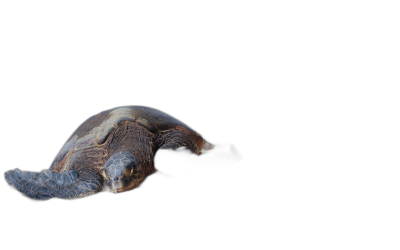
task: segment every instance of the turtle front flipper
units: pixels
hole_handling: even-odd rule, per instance
[[[80,172],[79,173],[73,170],[69,170],[61,172],[57,172],[49,170],[45,170],[39,173],[23,171],[17,169],[13,170],[10,170],[5,173],[5,177],[8,183],[30,198],[35,199],[46,200],[55,197],[66,199],[81,197],[99,192],[102,188],[102,178],[100,174],[92,171]]]

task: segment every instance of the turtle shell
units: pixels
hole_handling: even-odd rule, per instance
[[[167,130],[179,128],[179,129],[184,130],[188,133],[198,136],[198,134],[182,122],[163,112],[152,108],[141,106],[123,106],[104,111],[87,119],[84,123],[80,125],[67,141],[62,148],[51,165],[50,169],[54,170],[58,166],[63,164],[67,157],[66,156],[77,149],[90,146],[104,143],[111,131],[122,122],[127,121],[132,121],[146,128],[152,133],[156,133]]]

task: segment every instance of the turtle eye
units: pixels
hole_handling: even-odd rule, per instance
[[[123,173],[123,176],[126,177],[130,177],[132,175],[134,168],[134,164],[133,162],[131,163],[125,167],[125,169]]]
[[[105,179],[109,179],[110,177],[109,173],[106,173],[105,169],[104,171],[103,169],[102,174]]]

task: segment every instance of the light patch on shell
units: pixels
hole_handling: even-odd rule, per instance
[[[107,136],[115,127],[116,126],[118,126],[120,122],[125,121],[135,121],[135,117],[132,117],[130,113],[130,109],[128,108],[118,108],[110,112],[110,117],[102,122],[99,126],[95,127],[86,135],[76,140],[76,144],[78,145],[87,146],[81,144],[91,144],[90,142],[94,141],[98,143],[103,143]]]
[[[103,143],[111,131],[122,122],[127,121],[135,122],[136,121],[145,126],[152,126],[152,123],[143,117],[139,117],[133,116],[131,112],[131,108],[127,107],[120,107],[110,112],[110,117],[102,122],[99,126],[95,127],[86,135],[80,138],[75,142],[78,144],[83,143],[88,144],[83,146],[88,146],[93,140],[99,144]]]
[[[129,108],[123,108],[125,107],[121,108],[118,108],[110,112],[110,118],[104,121],[103,122],[100,126],[93,129],[89,132],[95,134],[96,141],[100,144],[101,143],[103,143],[107,136],[115,127],[116,126],[118,126],[120,122],[125,121],[135,121],[135,117],[132,117]],[[82,139],[86,137],[86,136],[82,138]]]

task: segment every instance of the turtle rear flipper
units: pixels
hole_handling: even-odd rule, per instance
[[[55,197],[66,199],[85,196],[98,192],[102,189],[102,178],[99,173],[87,172],[79,172],[79,176],[76,171],[72,170],[57,172],[49,170],[45,170],[39,173],[23,171],[16,169],[5,172],[5,177],[7,182],[25,195],[33,199],[46,200]]]

